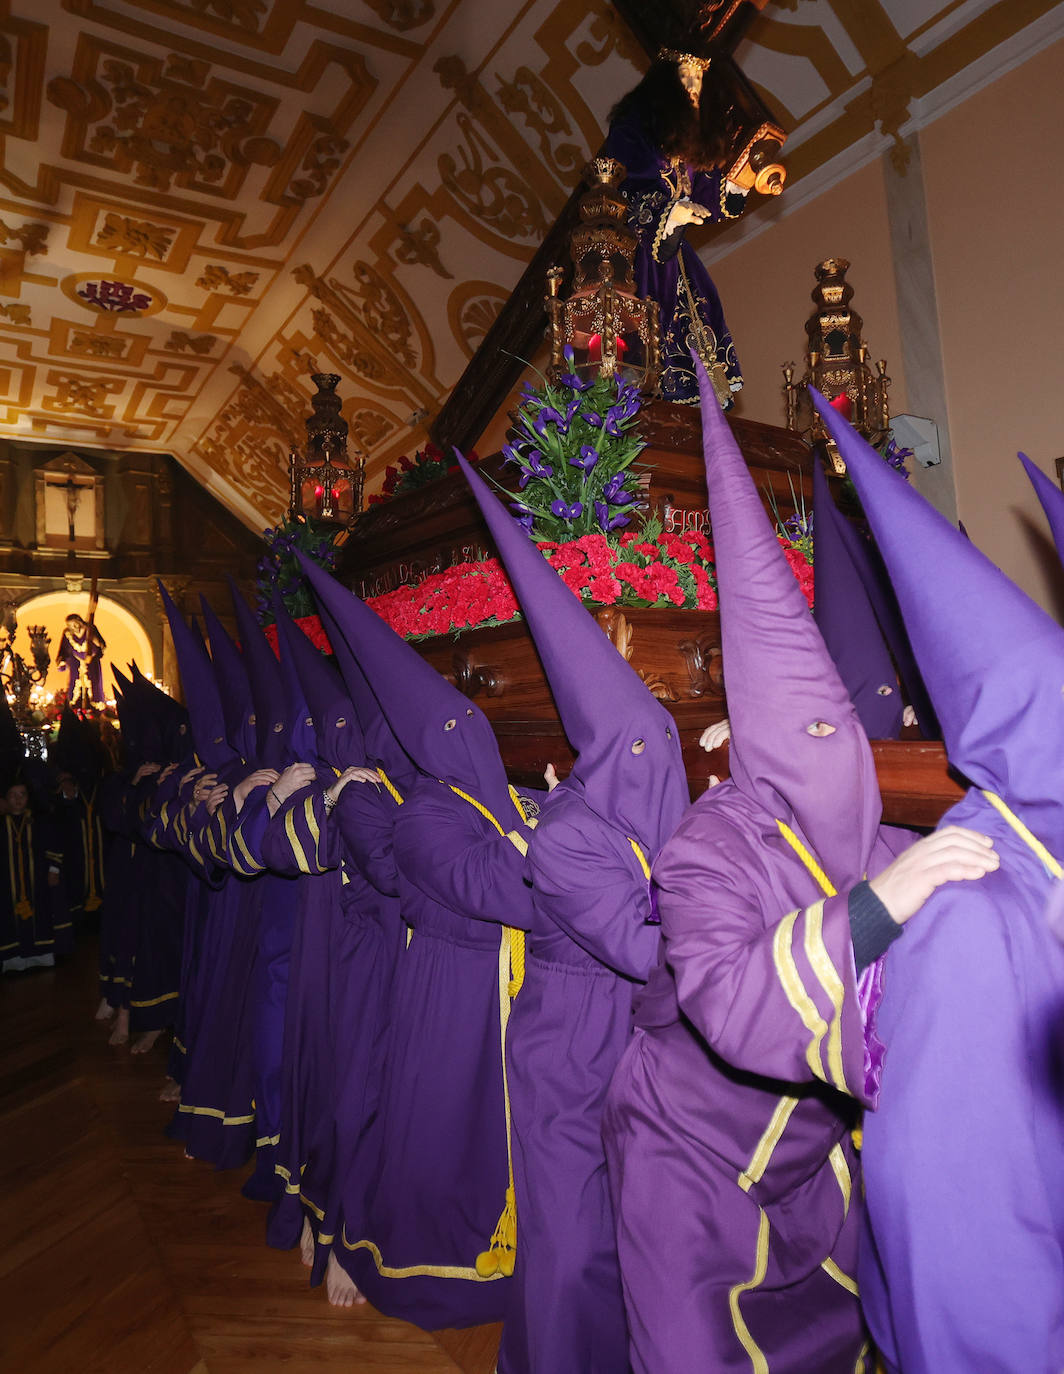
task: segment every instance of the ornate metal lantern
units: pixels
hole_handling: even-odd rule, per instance
[[[334,392],[341,379],[337,374],[313,374],[311,378],[318,390],[311,399],[312,413],[305,421],[307,439],[303,455],[294,447],[290,452],[290,516],[294,519],[307,519],[326,524],[345,525],[361,511],[364,480],[365,460],[361,453],[353,463],[348,454],[348,425],[341,415],[341,400]]]
[[[586,166],[584,176],[590,185],[579,203],[580,222],[570,237],[570,251],[574,267],[572,290],[567,300],[559,295],[565,270],[556,266],[547,273],[549,294],[544,304],[549,318],[551,350],[550,375],[554,378],[570,370],[563,356],[566,348],[572,349],[576,374],[620,374],[649,393],[655,386],[659,369],[659,315],[657,302],[637,296],[633,264],[638,240],[627,224],[627,206],[617,189],[625,177],[625,166],[614,159],[599,157]]]
[[[817,307],[805,325],[809,343],[806,371],[796,383],[794,363],[783,365],[787,428],[805,434],[812,442],[824,444],[836,473],[845,473],[845,465],[812,408],[806,388],[811,383],[831,401],[844,395],[848,403],[847,417],[869,442],[876,446],[887,437],[890,425],[888,390],[891,382],[885,358],[876,361],[874,374],[868,362],[868,347],[862,337],[863,318],[850,307],[854,289],[844,278],[850,264],[843,258],[828,258],[814,268],[817,285],[811,296]]]

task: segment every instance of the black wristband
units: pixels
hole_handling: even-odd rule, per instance
[[[851,890],[848,897],[848,912],[856,969],[858,976],[871,964],[883,954],[902,933],[903,927],[893,919],[887,909],[871,888],[868,882],[864,880]]]

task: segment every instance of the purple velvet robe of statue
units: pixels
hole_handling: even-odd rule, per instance
[[[709,209],[711,222],[737,217],[746,205],[742,192],[728,194],[719,169],[708,173],[675,168],[651,143],[639,122],[630,118],[616,122],[608,132],[603,154],[623,162],[627,175],[621,189],[629,207],[628,224],[639,240],[635,263],[636,289],[638,295],[658,301],[660,310],[661,395],[667,401],[698,405],[699,391],[691,360],[691,346],[696,348],[724,403],[730,404],[729,394],[742,388],[741,370],[716,289],[697,252],[684,240],[676,253],[663,244],[664,224],[673,203],[683,197]]]
[[[529,850],[527,871],[533,886],[533,922],[528,940],[524,983],[513,1005],[507,1040],[513,1125],[518,1226],[518,1255],[499,1361],[500,1374],[527,1368],[538,1374],[622,1374],[627,1368],[627,1330],[601,1129],[607,1088],[632,1034],[632,994],[656,964],[661,942],[658,925],[646,923],[651,914],[649,884],[626,836],[591,811],[570,779],[545,802]]]
[[[378,1126],[364,1135],[350,1171],[355,1196],[343,1202],[343,1228],[335,1253],[361,1290],[382,1311],[431,1329],[501,1320],[508,1280],[495,1275],[481,1279],[476,1270],[477,1256],[487,1250],[507,1199],[508,1161],[500,1007],[510,975],[499,970],[503,923],[526,929],[531,919],[530,892],[523,879],[524,857],[489,821],[437,780],[425,778],[412,787],[395,819],[394,844],[402,916],[411,928],[410,941],[400,955],[392,990]],[[521,825],[516,810],[497,818],[507,831]],[[369,1179],[361,1171],[364,1158],[373,1172]]]
[[[1023,1374],[1064,1369],[1064,950],[1047,925],[1044,909],[1054,883],[1038,858],[974,788],[940,822],[974,828],[993,839],[1001,867],[976,883],[948,884],[931,897],[889,954],[877,1024],[885,1049],[879,1112],[866,1117],[863,1156],[868,1205],[860,1268],[861,1293],[871,1332],[890,1370],[914,1374]]]
[[[850,1133],[860,1105],[874,1101],[879,1049],[865,1017],[882,965],[873,965],[857,984],[845,893],[828,899],[762,808],[725,782],[696,801],[654,866],[668,962],[655,971],[638,1005],[636,1033],[610,1086],[604,1132],[618,1227],[618,1241],[636,1374],[686,1374],[693,1369],[746,1372],[762,1358],[774,1374],[854,1374],[866,1342],[855,1290],[860,1184]],[[881,828],[868,869],[874,874],[911,841],[910,834]]]

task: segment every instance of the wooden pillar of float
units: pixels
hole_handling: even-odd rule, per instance
[[[549,760],[564,774],[573,760],[538,658],[524,621],[417,642],[414,648],[481,707],[494,726],[508,771],[516,783],[536,784]],[[592,610],[605,633],[675,718],[680,734],[692,797],[704,790],[710,773],[727,774],[726,751],[710,756],[697,746],[703,728],[727,715],[722,673],[719,617],[716,612],[612,606]],[[338,575],[361,596],[377,595],[458,563],[495,555],[494,546],[461,473],[455,472],[428,486],[373,507],[357,519],[343,547]],[[707,498],[697,409],[655,401],[644,409],[641,428],[648,446],[641,459],[650,469],[649,499],[662,513],[666,528],[678,532],[707,524]],[[929,827],[962,793],[962,787],[950,776],[941,744],[914,740],[872,742],[887,822]],[[736,418],[731,427],[766,503],[769,491],[782,517],[792,513],[796,498],[811,503],[812,455],[807,445],[787,429]],[[480,465],[485,476],[508,484],[511,479],[498,456]]]

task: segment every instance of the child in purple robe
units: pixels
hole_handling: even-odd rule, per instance
[[[723,659],[732,730],[730,780],[709,790],[692,806],[654,868],[667,962],[652,975],[636,1018],[638,1029],[610,1087],[605,1129],[635,1370],[640,1374],[755,1369],[781,1374],[852,1374],[869,1360],[855,1282],[861,1186],[851,1134],[859,1105],[874,1105],[880,1064],[873,1020],[883,952],[915,909],[892,861],[913,837],[880,827],[880,804],[870,746],[786,562],[705,374],[700,370],[708,487],[720,592]],[[951,833],[915,850],[919,872],[935,865],[948,877],[981,874],[995,859],[981,837]]]
[[[938,717],[950,762],[972,785],[939,826],[973,826],[991,836],[1001,864],[975,887],[944,886],[931,897],[919,923],[892,953],[877,1025],[886,1049],[878,1110],[865,1125],[866,1225],[860,1265],[861,1292],[872,1333],[891,1374],[968,1374],[973,1371],[1049,1374],[1064,1367],[1064,1141],[1064,951],[1045,916],[1064,879],[1064,703],[1064,631],[882,461],[818,396],[818,408],[847,463],[892,579],[919,665]],[[1045,494],[1061,518],[1059,492]]]
[[[543,806],[528,851],[527,872],[534,888],[524,981],[511,1013],[507,1042],[515,1147],[518,1256],[499,1358],[499,1374],[614,1374],[627,1368],[627,1334],[601,1130],[602,1112],[610,1079],[631,1035],[633,996],[659,959],[660,937],[652,902],[648,866],[677,825],[688,799],[676,725],[512,518],[462,460],[462,464],[520,601],[577,762]]]

